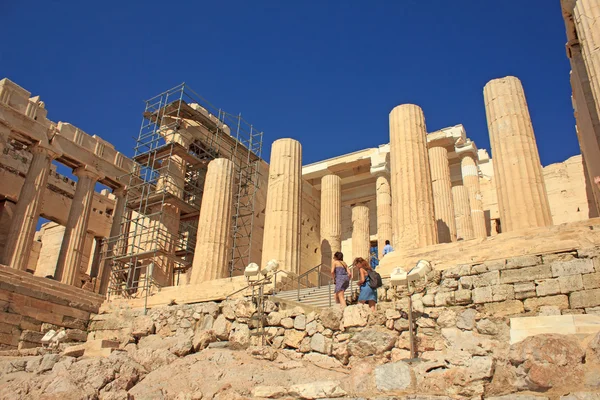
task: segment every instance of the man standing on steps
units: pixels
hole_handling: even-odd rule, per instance
[[[391,245],[389,240],[387,240],[386,239],[384,248],[383,253],[384,256],[389,253],[394,251]]]

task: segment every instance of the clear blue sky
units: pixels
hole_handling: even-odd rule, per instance
[[[488,80],[512,74],[520,78],[524,85],[543,164],[557,162],[579,153],[570,98],[569,64],[565,54],[565,32],[558,0],[450,1],[444,0],[312,1],[116,1],[0,1],[0,11],[5,40],[0,49],[0,73],[43,98],[53,121],[64,120],[114,143],[118,149],[129,156],[140,127],[143,100],[184,81],[212,103],[232,113],[239,113],[265,132],[266,160],[272,140],[288,136],[302,141],[304,164],[388,142],[388,113],[395,105],[412,102],[423,107],[429,132],[461,123],[480,148],[490,148],[482,92]]]

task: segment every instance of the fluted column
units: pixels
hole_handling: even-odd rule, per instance
[[[457,233],[457,240],[469,240],[474,238],[473,227],[470,211],[471,209],[469,199],[469,193],[465,186],[461,185],[452,187],[452,192],[455,210]]]
[[[115,197],[115,207],[113,211],[110,235],[111,240],[109,241],[105,250],[107,254],[112,254],[117,244],[122,239],[116,239],[120,234],[121,225],[123,221],[123,216],[125,211],[126,193],[125,188],[121,187],[113,190],[113,194]],[[105,294],[107,293],[110,280],[110,275],[111,267],[105,259],[101,264],[98,276],[100,277],[100,284],[98,290],[99,294]]]
[[[36,226],[41,208],[42,202],[42,197],[46,187],[51,164],[54,154],[47,149],[35,145],[31,150],[33,157],[20,192],[12,222],[8,230],[7,239],[2,258],[2,263],[16,269],[26,270],[34,238]]]
[[[196,244],[190,280],[190,284],[197,284],[207,281],[229,277],[229,263],[231,259],[232,239],[232,213],[233,199],[234,165],[232,161],[222,158],[211,161],[208,165],[198,223]]]
[[[326,175],[321,180],[321,201],[320,224],[322,264],[331,268],[332,257],[334,253],[341,250],[341,178],[336,175]]]
[[[597,0],[578,0],[570,2],[575,4],[572,11],[573,20],[581,48],[581,52],[584,60],[592,92],[595,102],[596,114],[600,116],[600,18],[600,6]]]
[[[395,238],[394,248],[399,251],[424,247],[437,243],[437,237],[434,214],[428,151],[427,152],[425,118],[420,107],[410,104],[396,106],[390,113],[391,175],[392,199],[393,211],[392,215]]]
[[[55,278],[64,283],[75,286],[80,286],[79,275],[84,248],[87,229],[93,200],[95,184],[99,178],[97,173],[87,170],[83,167],[79,167],[74,172],[78,179],[74,196],[69,213],[56,269]]]
[[[378,173],[376,181],[376,195],[377,217],[377,235],[379,259],[383,258],[383,252],[386,240],[393,241],[392,216],[392,201],[391,188],[389,180],[389,175],[385,173]]]
[[[524,92],[521,83],[516,77],[508,77],[495,79],[487,83],[484,89],[484,96],[491,146],[499,209],[503,231],[507,232],[517,230],[552,225],[552,219],[536,142]]]
[[[369,261],[370,249],[370,239],[369,228],[370,224],[369,217],[369,210],[367,206],[362,204],[358,204],[352,206],[352,258],[361,257]]]
[[[448,157],[448,149],[443,145],[434,144],[430,144],[429,153],[429,157],[431,176],[431,181],[434,204],[434,209],[437,228],[438,243],[448,243],[456,241],[456,227],[453,202],[452,197],[452,188]]]
[[[280,269],[295,273],[299,273],[300,243],[300,232],[302,181],[302,152],[301,145],[298,141],[291,139],[279,139],[273,143],[271,151],[271,161],[269,169],[269,178],[265,214],[265,223],[263,240],[262,263],[263,267],[269,260],[276,259],[279,263]]]
[[[475,152],[458,153],[461,158],[461,168],[463,184],[468,191],[474,238],[487,238],[487,230],[486,226],[482,200],[482,195],[480,190],[479,175],[477,163],[475,156]]]

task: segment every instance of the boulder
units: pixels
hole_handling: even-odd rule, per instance
[[[590,341],[587,346],[586,353],[586,363],[593,362],[600,364],[600,332],[598,332]]]
[[[285,331],[284,336],[284,344],[290,347],[294,348],[299,349],[302,341],[305,337],[306,336],[306,332],[293,329],[289,329]]]
[[[344,328],[353,327],[363,327],[367,325],[370,312],[368,305],[360,304],[346,307],[343,312],[343,324]]]
[[[228,340],[231,330],[232,323],[228,321],[224,315],[219,315],[213,324],[213,330],[216,336],[220,340]]]
[[[465,330],[472,330],[475,326],[475,318],[477,314],[476,310],[472,309],[467,309],[460,313],[457,318],[456,323],[457,328]]]
[[[328,369],[337,368],[342,368],[342,363],[335,358],[322,354],[312,352],[304,355],[303,359],[305,362],[309,362],[319,367]]]
[[[282,313],[278,312],[272,312],[268,314],[267,319],[267,324],[270,326],[279,326],[283,317]]]
[[[211,343],[217,341],[216,333],[212,330],[200,330],[195,332],[192,343],[194,351],[199,351],[205,349]]]
[[[398,337],[397,333],[381,327],[374,327],[372,328],[367,328],[355,334],[350,340],[348,344],[348,348],[349,354],[360,358],[383,353],[392,349]]]
[[[322,325],[326,328],[330,329],[334,331],[340,330],[341,320],[342,322],[343,312],[339,306],[335,306],[333,307],[325,308],[320,314],[320,320]]]
[[[233,349],[244,349],[248,347],[250,343],[250,331],[248,325],[244,324],[237,324],[234,330],[230,333],[229,340],[229,347]]]
[[[375,368],[374,374],[375,376],[375,383],[378,390],[381,391],[404,390],[410,387],[411,383],[411,375],[410,368],[405,362],[396,362],[392,363],[384,364]]]
[[[295,317],[293,327],[298,330],[305,330],[306,326],[306,316],[304,315],[297,315],[299,316]]]
[[[455,311],[451,309],[443,309],[440,313],[440,314],[437,320],[437,324],[442,328],[447,328],[454,327],[456,324],[457,320],[457,316]]]
[[[287,329],[290,329],[294,327],[294,321],[292,318],[289,317],[281,319],[280,323],[281,325],[282,326]]]
[[[332,340],[319,333],[315,333],[310,339],[310,346],[311,350],[320,353],[324,354],[328,354],[331,352],[331,348]]]
[[[498,328],[496,324],[495,323],[488,319],[485,319],[478,321],[476,325],[477,331],[481,334],[490,335],[494,335],[498,334]]]
[[[138,339],[145,336],[151,335],[155,333],[155,326],[154,322],[150,316],[146,315],[142,315],[135,318],[132,325],[132,329],[131,333],[134,337]]]
[[[529,337],[512,346],[509,355],[509,360],[517,369],[518,376],[524,383],[523,389],[536,390],[547,390],[554,387],[568,386],[573,387],[582,380],[583,375],[582,368],[585,353],[575,338],[569,336],[554,334],[544,334]]]

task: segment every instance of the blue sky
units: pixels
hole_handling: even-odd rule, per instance
[[[521,79],[524,85],[543,166],[579,153],[570,98],[569,64],[565,54],[565,32],[558,0],[450,1],[439,0],[319,1],[199,1],[181,2],[155,1],[0,1],[3,31],[11,36],[0,49],[0,77],[7,77],[43,98],[53,121],[66,121],[111,142],[129,156],[139,129],[144,100],[184,81],[212,103],[232,113],[238,113],[264,131],[266,160],[272,140],[288,136],[302,141],[304,164],[389,142],[388,113],[395,105],[412,102],[423,107],[429,132],[461,123],[480,148],[490,148],[483,99],[483,86],[491,79],[513,74]]]

